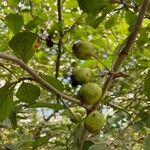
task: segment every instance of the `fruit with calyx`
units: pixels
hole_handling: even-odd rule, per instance
[[[90,59],[92,56],[92,52],[93,48],[91,44],[88,42],[79,41],[75,43],[74,42],[72,49],[75,56],[79,59],[83,60]]]
[[[72,79],[76,81],[75,82],[78,84],[81,84],[86,83],[90,81],[92,77],[92,72],[90,68],[75,68],[72,73]]]
[[[75,123],[81,120],[85,114],[86,112],[86,110],[84,108],[80,107],[76,106],[78,107],[73,107],[69,108],[73,115],[74,115],[73,117],[70,113],[69,117],[71,121]]]
[[[93,112],[89,114],[85,120],[85,125],[88,130],[92,132],[96,132],[100,130],[104,125],[106,121],[104,116],[103,115],[103,114],[98,111],[93,111]]]
[[[97,102],[100,98],[102,94],[102,89],[97,83],[91,82],[89,82],[83,85],[82,86],[79,91],[79,95],[81,99],[81,101],[87,104],[93,104]]]

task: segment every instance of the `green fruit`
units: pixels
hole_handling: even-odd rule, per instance
[[[83,60],[90,59],[92,56],[91,55],[93,48],[91,44],[87,42],[84,42],[81,41],[77,42],[74,44],[72,49],[75,56],[79,59]]]
[[[102,115],[99,111],[93,111],[93,112],[89,114],[85,120],[85,125],[88,130],[92,132],[96,132],[100,130],[104,125],[106,121],[104,115],[103,117],[103,113]]]
[[[90,81],[92,77],[92,72],[90,68],[75,68],[72,73],[72,76],[75,81],[79,84],[81,84],[86,83]]]
[[[87,83],[82,86],[79,91],[79,95],[82,101],[88,104],[93,104],[97,102],[100,98],[102,94],[102,90],[100,86],[96,83],[92,82],[88,82],[90,83]]]

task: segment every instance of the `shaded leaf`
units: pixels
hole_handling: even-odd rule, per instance
[[[26,30],[31,30],[37,27],[41,22],[42,21],[38,18],[40,17],[35,17],[34,19],[28,22],[25,26]]]
[[[21,29],[24,23],[23,18],[21,15],[10,13],[12,14],[7,15],[5,19],[6,21],[6,23],[8,27],[14,34],[18,33]]]
[[[16,95],[19,100],[26,103],[31,104],[35,103],[36,99],[40,96],[40,88],[38,86],[28,83],[22,83],[17,92]]]
[[[11,113],[14,107],[13,98],[13,88],[10,88],[11,85],[9,84],[10,85],[6,85],[1,88],[0,89],[0,122],[3,122]]]
[[[127,23],[129,26],[129,31],[131,31],[132,30],[137,17],[136,13],[130,10],[126,11],[125,15],[125,19]]]
[[[13,37],[9,42],[9,45],[11,49],[12,49],[16,56],[20,58],[25,62],[26,62],[30,59],[31,59],[34,53],[34,49],[33,48],[35,44],[37,39],[37,35],[35,33],[29,32],[21,32],[23,33],[19,33],[14,36]]]
[[[108,29],[109,29],[115,25],[117,20],[117,15],[114,15],[110,17],[105,24],[105,28]]]
[[[103,10],[103,8],[109,4],[109,1],[105,0],[78,0],[78,3],[80,8],[83,12],[96,14]]]
[[[40,137],[36,139],[33,143],[33,148],[36,149],[38,147],[44,145],[42,144],[47,144],[49,139],[49,137],[45,136],[44,137]]]
[[[150,128],[150,117],[149,108],[146,109],[142,110],[144,111],[141,111],[139,115],[141,119],[141,123],[143,123],[146,127]]]
[[[63,86],[62,82],[55,78],[51,76],[45,75],[40,75],[44,80],[54,87],[58,90],[62,92],[64,91],[64,84]]]
[[[94,28],[97,28],[105,19],[107,14],[109,14],[116,6],[111,5],[113,6],[108,5],[108,6],[104,8],[101,14],[101,16],[99,16],[95,18],[96,17],[91,18],[90,22],[88,24]]]
[[[13,110],[9,116],[9,119],[11,123],[12,128],[15,129],[17,128],[17,124],[16,111]]]
[[[82,150],[88,150],[90,146],[94,144],[92,141],[85,141],[84,145],[83,146]]]

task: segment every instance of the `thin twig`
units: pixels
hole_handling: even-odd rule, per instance
[[[66,102],[62,99],[64,98],[62,98],[60,99],[64,106],[68,111],[73,119],[73,120],[78,121],[78,120],[74,114],[70,109],[67,103],[64,103]]]
[[[17,80],[18,78],[13,72],[13,71],[6,67],[1,63],[0,62],[0,67],[4,68],[6,70],[12,74]]]

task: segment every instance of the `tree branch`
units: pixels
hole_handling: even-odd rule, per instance
[[[144,0],[144,1],[139,11],[139,13],[137,17],[137,19],[133,28],[133,30],[128,37],[124,46],[120,51],[120,52],[112,67],[112,72],[113,70],[114,74],[110,75],[106,80],[103,87],[103,93],[99,101],[93,105],[93,106],[89,108],[91,110],[96,109],[99,105],[100,101],[101,102],[102,106],[104,102],[104,99],[103,99],[107,91],[111,85],[112,82],[114,78],[115,72],[117,72],[119,70],[123,63],[126,59],[128,56],[129,50],[130,50],[132,46],[135,41],[139,31],[142,24],[143,19],[147,9],[150,2],[150,0]]]
[[[62,33],[62,29],[60,29],[59,32],[59,36],[58,49],[57,53],[56,68],[56,72],[55,77],[57,78],[59,74],[60,62],[60,60],[62,52],[62,40],[63,34]],[[61,0],[57,0],[57,4],[58,14],[58,21],[60,24],[62,20],[61,5]]]
[[[28,72],[34,79],[35,77],[36,82],[37,82],[43,86],[50,92],[52,92],[60,97],[62,97],[64,99],[77,104],[80,105],[81,105],[80,101],[76,99],[66,95],[67,94],[64,94],[59,91],[51,85],[48,83],[42,78],[34,71],[30,68],[21,60],[15,57],[8,54],[7,54],[0,52],[0,58],[2,59],[9,60],[16,63],[17,64],[22,68]]]

